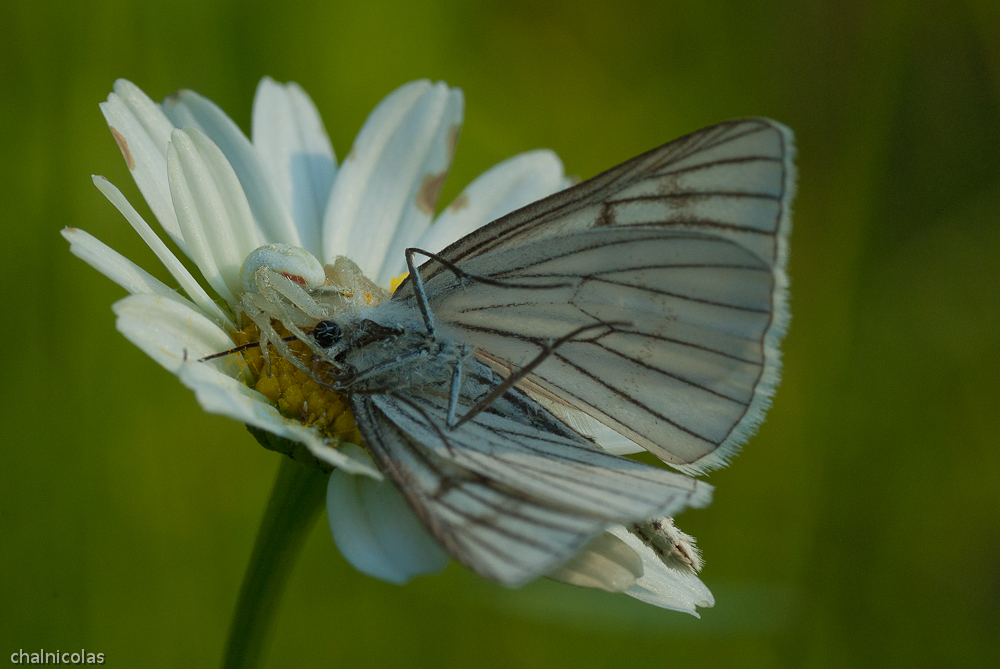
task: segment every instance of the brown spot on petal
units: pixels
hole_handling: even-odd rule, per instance
[[[448,131],[447,142],[447,147],[448,163],[450,163],[455,153],[459,136],[461,129],[461,124],[451,125]]]
[[[457,197],[449,207],[449,210],[453,212],[457,212],[468,207],[469,203],[469,197],[464,193]]]
[[[110,130],[122,153],[126,161],[127,166],[130,171],[135,169],[136,166],[134,158],[130,152],[126,138],[113,126],[109,126]]]
[[[351,149],[345,158],[345,162],[348,161],[352,161],[356,159],[356,150],[354,146],[353,145]]]
[[[416,204],[422,212],[429,215],[433,214],[442,187],[447,173],[447,169],[439,173],[435,174],[429,174],[424,176],[420,187],[416,195]]]

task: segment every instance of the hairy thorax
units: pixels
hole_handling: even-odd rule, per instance
[[[435,389],[439,386],[446,387],[457,365],[471,353],[468,347],[435,338],[426,332],[422,324],[404,322],[384,324],[368,320],[361,320],[345,327],[343,366],[337,375],[335,386],[349,393],[392,393],[399,390],[417,387]]]

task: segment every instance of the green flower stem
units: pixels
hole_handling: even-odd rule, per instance
[[[250,562],[244,577],[230,630],[222,666],[226,669],[249,669],[262,666],[270,638],[271,627],[285,586],[296,559],[323,505],[329,474],[283,456],[273,489],[257,535]]]

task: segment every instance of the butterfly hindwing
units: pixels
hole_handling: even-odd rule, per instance
[[[375,460],[401,490],[422,524],[454,557],[483,576],[508,585],[517,585],[554,569],[612,524],[625,524],[654,516],[674,514],[686,506],[702,506],[709,501],[711,487],[693,479],[600,451],[521,392],[514,389],[475,418],[452,431],[446,425],[448,399],[440,394],[415,391],[404,395],[354,395],[351,400],[354,417]],[[462,401],[465,408],[500,379],[483,363],[471,358]]]

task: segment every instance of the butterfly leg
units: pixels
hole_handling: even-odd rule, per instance
[[[378,373],[387,371],[400,366],[405,366],[412,361],[421,358],[426,358],[429,354],[427,350],[423,350],[413,351],[401,356],[372,366],[359,372],[355,375],[348,378],[345,383],[332,387],[339,391],[358,392],[352,388],[360,382],[370,378]],[[380,388],[379,392],[387,392],[386,388]]]
[[[433,337],[435,333],[433,321],[424,288],[423,282],[415,266],[414,260],[414,256],[416,252],[426,253],[415,248],[407,248],[405,252],[405,257],[410,276],[413,278],[414,290],[418,306],[424,320],[429,335]]]
[[[527,289],[545,289],[565,287],[571,285],[567,283],[543,284],[520,284],[498,280],[466,273],[444,258],[436,254],[420,249],[411,247],[405,250],[405,257],[409,273],[413,279],[415,296],[429,334],[434,335],[433,321],[422,279],[416,269],[414,259],[415,254],[419,253],[438,262],[453,273],[460,280],[466,279],[500,287]]]
[[[447,424],[449,428],[456,427],[456,421],[455,417],[461,388],[463,363],[471,352],[468,346],[463,346],[461,352],[461,357],[456,361],[451,384]]]

